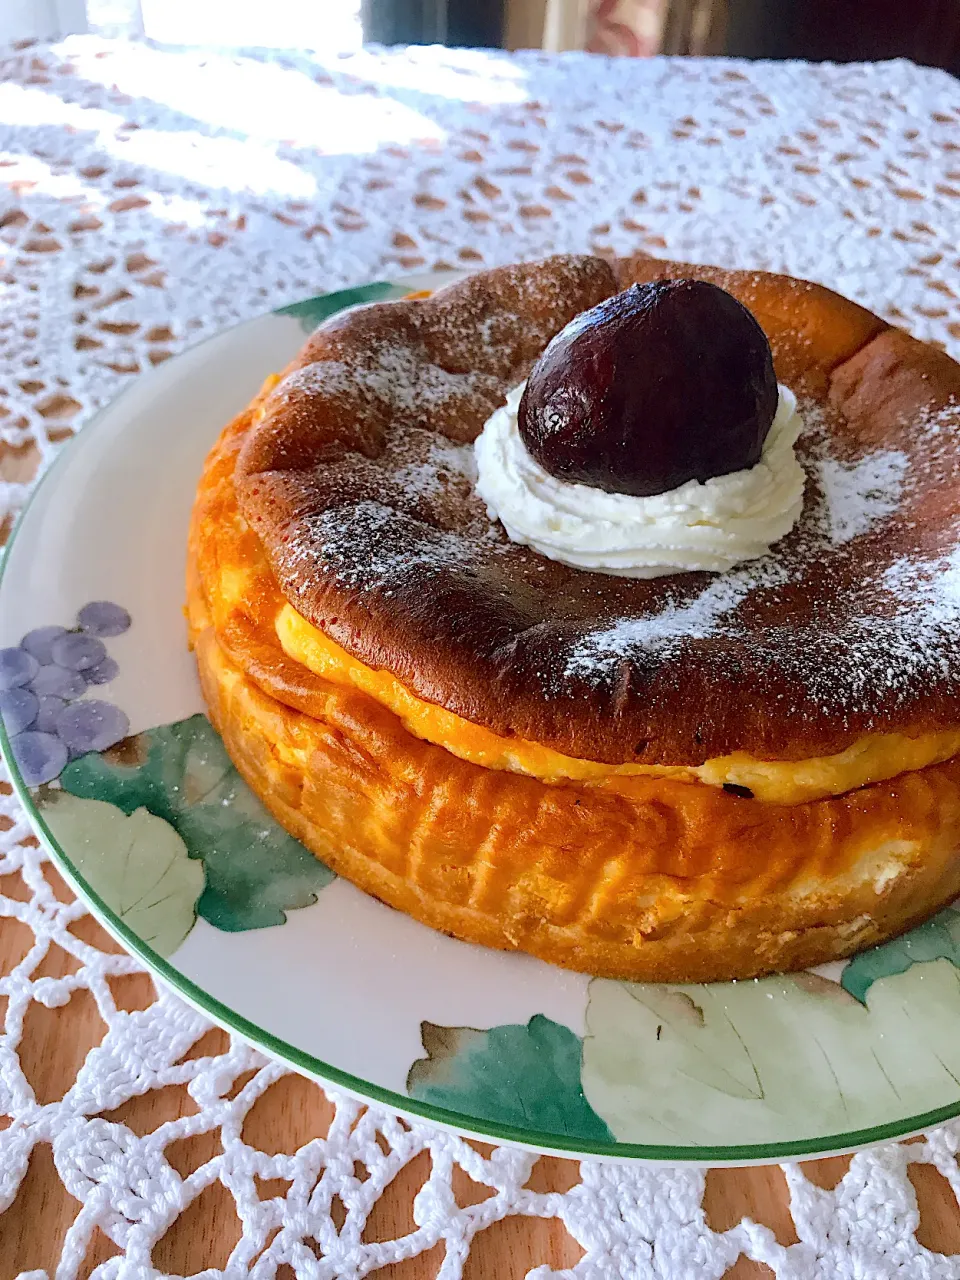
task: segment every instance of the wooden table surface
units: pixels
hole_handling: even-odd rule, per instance
[[[14,1204],[0,1216],[0,1280],[14,1280],[22,1272],[41,1268],[53,1276],[65,1233],[81,1207],[59,1182],[49,1144],[37,1145]],[[104,1028],[90,993],[78,990],[63,1009],[48,1009],[32,1004],[19,1051],[23,1069],[41,1104],[58,1098],[70,1087],[88,1051],[101,1040]],[[476,1237],[464,1272],[465,1280],[517,1280],[534,1266],[570,1267],[583,1255],[560,1221],[512,1217],[491,1226]],[[208,1267],[223,1267],[241,1232],[231,1194],[216,1183],[200,1195],[153,1249],[153,1263],[160,1271],[186,1276]],[[704,1205],[711,1228],[724,1231],[745,1216],[768,1226],[783,1245],[797,1241],[784,1176],[778,1166],[708,1171]],[[305,1079],[288,1075],[272,1086],[248,1114],[243,1136],[265,1152],[293,1151],[325,1130],[333,1109],[318,1086]],[[909,1170],[920,1208],[919,1243],[944,1254],[960,1253],[960,1216],[949,1185],[931,1165],[914,1165]],[[425,1177],[425,1152],[405,1167],[376,1206],[365,1231],[366,1240],[390,1240],[413,1229],[412,1202]],[[194,1109],[183,1086],[145,1094],[104,1115],[143,1134]],[[166,1156],[183,1177],[216,1154],[217,1134],[209,1133],[170,1144]],[[528,1184],[536,1191],[566,1190],[579,1180],[578,1162],[543,1156]],[[16,920],[0,920],[0,973],[6,974],[22,959],[34,940],[31,931]],[[119,1009],[136,1010],[152,1003],[155,993],[151,977],[140,973],[111,981]],[[442,1245],[428,1254],[380,1269],[375,1275],[393,1280],[430,1280],[440,1265]],[[0,480],[28,480],[36,469],[36,452],[0,447]],[[820,1187],[833,1188],[848,1168],[849,1156],[804,1163],[805,1174]],[[121,1251],[98,1230],[78,1276],[85,1280],[96,1265]],[[104,950],[117,950],[117,944],[88,916],[73,931]],[[37,976],[59,977],[71,971],[71,957],[53,947]],[[772,1274],[766,1267],[741,1257],[727,1273],[726,1280],[747,1280]],[[226,1033],[218,1029],[205,1034],[190,1056],[220,1052],[229,1044]],[[484,1195],[465,1175],[453,1186],[461,1205]],[[18,876],[0,877],[0,889],[10,897],[29,897]],[[50,864],[46,875],[65,902],[73,895]],[[264,1182],[260,1193],[266,1198],[283,1189]],[[280,1267],[277,1280],[295,1280],[290,1267]],[[0,1132],[10,1122],[0,1115]]]

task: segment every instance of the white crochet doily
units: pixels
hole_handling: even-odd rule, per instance
[[[231,323],[310,294],[421,269],[488,265],[565,249],[638,250],[814,277],[960,355],[960,274],[956,238],[960,201],[960,85],[945,74],[902,63],[851,67],[587,58],[428,50],[362,53],[339,59],[181,52],[83,37],[0,52],[0,429],[3,518],[9,521],[62,441],[136,373]],[[0,1210],[13,1204],[36,1144],[51,1144],[58,1177],[82,1206],[64,1241],[56,1280],[74,1280],[97,1227],[122,1250],[91,1273],[98,1280],[155,1277],[152,1248],[206,1188],[220,1183],[243,1227],[229,1261],[204,1277],[352,1277],[437,1248],[443,1280],[460,1276],[476,1232],[511,1214],[560,1219],[584,1255],[567,1277],[719,1278],[741,1253],[769,1266],[781,1280],[848,1277],[960,1278],[960,1260],[930,1252],[917,1241],[918,1209],[908,1166],[932,1164],[958,1193],[958,1125],[916,1143],[859,1155],[833,1191],[814,1186],[797,1166],[784,1166],[797,1244],[779,1245],[771,1229],[744,1221],[723,1232],[710,1229],[702,1205],[704,1172],[584,1163],[576,1186],[549,1194],[526,1187],[536,1157],[501,1148],[484,1157],[463,1141],[330,1094],[336,1112],[326,1135],[275,1155],[258,1148],[245,1125],[258,1099],[285,1071],[243,1046],[189,1056],[209,1024],[169,994],[132,1013],[116,1007],[114,990],[137,962],[84,941],[83,906],[56,897],[17,803],[5,788],[0,796],[0,928],[25,930],[24,958],[0,982],[6,1018],[0,1063]],[[59,1100],[38,1100],[23,1065],[35,1008],[68,1011],[73,998],[93,999],[107,1029]],[[392,1178],[428,1150],[409,1228],[379,1243],[367,1223]],[[113,1116],[134,1098],[187,1084],[192,1113],[136,1131]],[[216,1139],[192,1172],[169,1162],[171,1143],[204,1133]],[[466,1174],[488,1197],[460,1195]]]

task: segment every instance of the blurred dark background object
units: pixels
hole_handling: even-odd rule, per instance
[[[960,74],[960,0],[362,0],[364,39],[384,43],[423,43],[514,48],[528,46],[642,56],[650,53],[711,54],[777,59],[794,58],[831,61],[874,60],[902,57]]]
[[[737,56],[841,61],[875,60],[905,57],[922,64],[942,67],[956,74],[960,73],[960,0],[774,0],[728,0],[727,29],[724,52]]]
[[[438,43],[450,46],[481,47],[502,47],[504,43],[505,19],[502,0],[362,0],[361,16],[365,41],[386,44],[423,44]]]

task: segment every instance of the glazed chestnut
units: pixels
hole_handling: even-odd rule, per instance
[[[723,289],[705,281],[678,279],[635,285],[577,316],[550,342],[530,374],[519,408],[519,432],[528,451],[553,477],[612,492],[644,497],[668,491],[692,479],[702,481],[756,465],[778,405],[778,389],[769,342],[751,312]]]

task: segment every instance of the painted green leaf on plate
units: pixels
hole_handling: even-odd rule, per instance
[[[586,1102],[580,1080],[582,1041],[570,1029],[542,1015],[534,1015],[526,1025],[510,1024],[482,1030],[421,1024],[422,1041],[427,1056],[414,1062],[407,1077],[407,1090],[411,1097],[438,1107],[516,1127],[596,1141],[609,1141],[611,1136],[607,1126]]]
[[[59,778],[62,788],[76,796],[108,801],[129,814],[142,807],[169,823],[183,839],[190,856],[203,862],[207,884],[198,904],[198,914],[220,930],[237,931],[283,924],[288,910],[313,904],[319,891],[334,879],[333,873],[274,820],[235,770],[220,739],[205,716],[198,714],[188,719],[148,730],[128,739],[106,753],[86,755],[68,765]]]
[[[403,296],[406,291],[403,287],[386,282],[374,282],[367,285],[310,298],[278,309],[275,314],[291,316],[299,320],[303,330],[311,334],[321,323],[332,315],[349,307]]]
[[[948,960],[939,959],[872,982],[863,1005],[837,983],[809,974],[709,986],[636,985],[597,979],[590,983],[582,1077],[587,1100],[621,1142],[665,1144],[745,1144],[841,1134],[928,1112],[960,1100],[960,973]]]
[[[170,956],[184,940],[195,922],[195,906],[204,886],[203,866],[189,857],[185,843],[169,824],[141,807],[128,814],[101,800],[81,799],[62,791],[46,790],[41,802],[43,816],[58,844],[69,853],[70,861],[85,881],[130,930],[162,956]]]
[[[860,1002],[864,1002],[872,984],[882,978],[905,972],[913,965],[943,958],[960,967],[960,911],[948,907],[930,920],[900,937],[855,956],[845,968],[840,979],[842,986]]]

